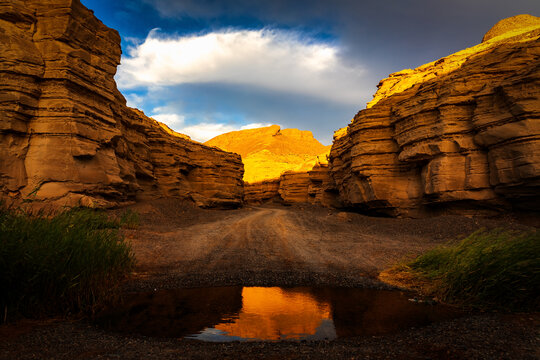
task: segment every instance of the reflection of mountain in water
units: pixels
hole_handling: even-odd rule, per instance
[[[101,315],[99,322],[107,327],[121,331],[159,337],[188,337],[207,341],[303,339],[320,340],[341,337],[380,335],[456,317],[456,312],[446,307],[415,304],[408,301],[408,296],[399,292],[368,289],[324,288],[304,288],[222,287],[163,291],[134,295],[117,309],[111,310]]]
[[[251,288],[245,287],[242,292],[243,306],[237,318],[230,323],[220,324],[214,328],[225,332],[231,336],[252,339],[278,340],[292,338],[296,339],[308,336],[316,333],[323,320],[331,320],[331,311],[329,303],[322,301],[318,301],[310,294],[308,289],[299,292],[295,292],[279,288],[263,288],[259,287]],[[328,336],[335,338],[335,331]]]

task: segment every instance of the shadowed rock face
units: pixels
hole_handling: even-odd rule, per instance
[[[507,32],[496,30],[481,44],[412,70],[398,72],[381,81],[378,91],[366,109],[359,112],[347,128],[336,133],[329,161],[331,174],[344,205],[394,216],[408,215],[419,216],[427,211],[459,209],[460,211],[486,209],[501,210],[513,208],[540,210],[540,41],[540,25],[537,19],[520,28],[514,20],[504,21],[512,24]]]
[[[288,171],[284,173],[277,179],[267,180],[250,184],[245,184],[245,200],[249,203],[262,203],[271,200],[288,204],[297,203],[307,203],[316,204],[328,207],[340,207],[338,196],[328,170],[328,165],[324,163],[317,163],[310,171],[302,172],[298,172]]]
[[[243,168],[240,156],[202,145],[174,132],[136,109],[128,108],[125,100],[116,87],[114,76],[121,55],[120,38],[117,32],[105,26],[77,0],[13,0],[0,3],[0,198],[9,203],[30,198],[37,202],[56,205],[108,207],[139,199],[165,197],[189,198],[204,207],[241,205],[243,194],[242,180]]]
[[[279,196],[280,178],[276,179],[272,179],[254,183],[253,184],[245,183],[244,186],[244,191],[245,201],[249,203],[254,203],[259,204],[270,200],[274,200],[280,203],[283,199]]]

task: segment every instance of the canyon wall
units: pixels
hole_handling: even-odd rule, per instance
[[[244,198],[247,203],[256,204],[260,204],[268,201],[272,201],[283,202],[279,194],[280,178],[276,179],[271,179],[253,183],[244,183]]]
[[[125,99],[117,89],[114,77],[121,53],[119,33],[105,26],[77,0],[0,0],[0,201],[11,203],[26,201],[63,206],[109,207],[132,201],[162,197],[190,198],[202,207],[239,207],[243,200],[243,165],[239,156],[194,142],[187,137],[176,133],[137,110],[127,107]]]
[[[338,195],[333,186],[333,183],[328,170],[328,165],[323,163],[317,163],[310,171],[300,172],[287,171],[278,178],[254,183],[245,183],[245,202],[258,204],[271,201],[288,204],[299,203],[307,203],[320,205],[328,207],[340,207],[341,205],[337,199]]]
[[[540,210],[540,18],[522,16],[504,20],[497,24],[481,44],[412,70],[406,70],[393,74],[379,83],[378,90],[368,108],[359,112],[348,127],[336,132],[329,160],[332,182],[326,184],[326,191],[339,191],[339,199],[344,206],[368,212],[396,216],[421,216],[442,211],[478,212],[517,209]]]

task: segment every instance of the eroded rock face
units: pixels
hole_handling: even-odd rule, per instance
[[[247,203],[258,204],[273,200],[279,202],[283,200],[279,195],[280,179],[272,179],[254,183],[250,184],[245,182],[244,189],[244,198]]]
[[[242,204],[243,192],[242,182],[243,166],[239,156],[202,145],[169,130],[161,124],[137,110],[126,107],[126,101],[117,89],[113,78],[120,60],[120,37],[116,31],[108,28],[77,0],[12,0],[0,3],[0,199],[9,203],[30,199],[39,202],[58,205],[107,207],[138,199],[164,197],[191,198],[200,206],[238,206]]]
[[[280,179],[280,184],[278,192],[281,198],[287,203],[307,203],[309,198],[308,192],[310,184],[309,173],[305,172],[292,172],[290,171],[283,174]]]
[[[308,203],[321,205],[327,207],[341,207],[338,197],[337,190],[329,173],[328,164],[318,163],[310,171],[304,172],[295,172],[289,171],[282,174],[279,179],[267,180],[250,184],[245,183],[245,201],[249,203],[262,203],[270,200],[277,202],[290,204],[295,203]]]
[[[316,204],[328,207],[340,208],[342,205],[339,200],[339,194],[329,171],[328,164],[320,163],[314,166],[308,173],[309,175],[308,198],[309,203]]]
[[[418,216],[437,210],[479,211],[483,209],[503,210],[513,208],[540,209],[540,34],[540,25],[532,27],[529,22],[520,30],[513,25],[510,32],[496,32],[481,44],[412,70],[398,72],[381,81],[378,91],[366,109],[359,112],[347,129],[336,134],[330,156],[331,174],[345,206],[396,216]]]

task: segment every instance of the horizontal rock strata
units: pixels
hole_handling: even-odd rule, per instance
[[[205,207],[241,205],[243,196],[243,166],[240,156],[202,145],[177,134],[139,111],[126,107],[126,101],[116,88],[114,77],[121,53],[119,34],[105,26],[77,0],[11,0],[0,2],[0,200],[14,204],[24,200],[58,205],[106,207],[145,198],[169,197],[188,198]]]
[[[279,188],[278,192],[281,198],[287,203],[301,203],[308,202],[308,191],[310,183],[309,173],[305,172],[294,172],[288,171],[281,175]]]
[[[482,209],[499,210],[518,208],[540,210],[540,22],[534,25],[528,17],[526,26],[521,29],[513,21],[508,32],[494,32],[481,44],[413,70],[404,70],[381,81],[379,88],[368,108],[359,112],[346,129],[336,133],[329,159],[330,171],[334,184],[329,184],[328,188],[336,187],[345,206],[367,211],[395,216],[419,216],[435,210],[448,211],[454,210],[478,212]]]
[[[267,180],[250,184],[245,183],[245,200],[249,203],[262,203],[270,200],[278,202],[290,204],[295,203],[307,203],[316,204],[328,207],[339,207],[341,205],[337,199],[338,195],[336,190],[332,187],[333,183],[328,171],[328,165],[318,163],[310,171],[304,172],[285,172],[279,179]]]
[[[258,204],[273,200],[280,202],[283,200],[279,195],[280,179],[272,179],[259,182],[251,183],[245,183],[244,188],[244,196],[246,202],[254,204]]]

